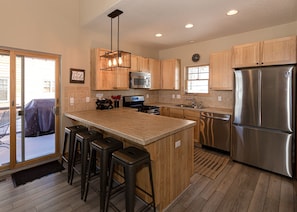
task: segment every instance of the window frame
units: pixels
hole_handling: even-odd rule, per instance
[[[199,65],[196,65],[186,66],[184,70],[184,90],[185,94],[194,95],[209,95],[210,93],[210,64],[203,64]],[[188,85],[189,73],[188,75],[189,68],[202,67],[204,66],[206,66],[208,67],[208,71],[207,86],[207,92],[189,92]],[[199,79],[202,80],[204,79]],[[198,78],[197,80],[199,80]]]

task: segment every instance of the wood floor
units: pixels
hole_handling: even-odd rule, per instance
[[[171,206],[167,208],[168,212],[197,211],[221,211],[219,212],[244,211],[258,212],[265,211],[270,212],[277,211],[290,212],[297,211],[296,200],[296,191],[293,186],[293,180],[288,178],[230,161],[224,170],[215,180],[196,174],[191,178],[192,184],[188,188]],[[12,183],[10,177],[3,178],[0,184],[0,211],[3,212],[7,211],[11,212],[22,211],[61,211],[65,212],[70,211],[99,211],[99,197],[94,184],[91,187],[88,197],[87,202],[80,200],[80,186],[78,177],[75,178],[72,186],[66,182],[67,175],[67,171],[65,170],[60,173],[56,173],[15,188]],[[115,201],[122,209],[124,206],[123,196],[118,200]]]

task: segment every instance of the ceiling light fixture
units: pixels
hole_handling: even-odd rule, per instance
[[[194,25],[190,23],[188,24],[186,24],[185,27],[186,28],[188,29],[193,28]]]
[[[106,70],[116,67],[125,68],[130,68],[131,66],[131,53],[124,51],[119,50],[119,17],[123,12],[120,10],[116,9],[107,16],[111,18],[111,46],[110,51],[106,52],[105,54],[101,56],[103,58],[108,60],[106,62],[107,66],[105,67],[102,68]],[[113,32],[112,22],[114,18],[118,17],[117,34],[117,50],[113,51],[112,40],[113,42],[112,30]]]
[[[162,37],[162,34],[161,33],[157,33],[156,35],[155,33],[155,37]]]
[[[237,10],[233,9],[231,10],[229,10],[226,14],[229,16],[235,15],[239,12]]]

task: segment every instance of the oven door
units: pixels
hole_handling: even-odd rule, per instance
[[[151,84],[150,73],[138,72],[130,72],[130,88],[150,88],[151,86]]]

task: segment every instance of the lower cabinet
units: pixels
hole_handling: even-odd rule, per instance
[[[167,116],[171,117],[184,119],[196,121],[196,124],[194,128],[194,137],[195,143],[200,143],[199,136],[199,127],[200,115],[200,111],[198,110],[189,109],[185,109],[169,107],[161,107],[160,110],[160,115]]]

